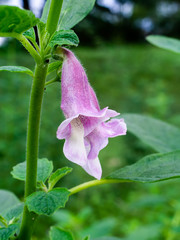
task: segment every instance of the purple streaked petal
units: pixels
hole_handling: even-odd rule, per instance
[[[112,137],[110,138],[122,135],[126,135],[127,129],[127,127],[124,121],[124,119],[113,119],[107,122],[102,123],[103,131],[104,138],[105,137]]]
[[[75,116],[70,118],[69,118],[63,121],[58,128],[57,132],[56,134],[58,139],[64,139],[68,137],[69,135],[70,137],[71,130],[71,126],[70,124],[72,120],[78,117],[78,115]]]

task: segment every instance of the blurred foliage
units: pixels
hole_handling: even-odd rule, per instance
[[[92,239],[111,235],[127,240],[151,240],[159,240],[163,239],[176,240],[180,238],[179,230],[180,220],[180,203],[179,180],[165,182],[150,184],[118,184],[101,186],[81,192],[71,197],[67,205],[67,210],[62,210],[50,219],[44,217],[40,217],[36,226],[36,235],[34,239],[45,239],[48,235],[48,228],[55,223],[72,231],[78,240],[91,233]],[[88,48],[78,48],[75,52],[87,70],[90,82],[96,91],[101,107],[108,106],[122,113],[129,112],[147,114],[174,124],[180,127],[179,100],[180,87],[179,82],[179,70],[180,60],[178,55],[154,48],[149,45],[141,46],[114,45],[110,47]],[[21,198],[23,197],[23,183],[11,178],[10,173],[12,167],[20,162],[24,161],[25,153],[26,131],[29,95],[31,84],[31,77],[21,74],[0,72],[0,102],[1,114],[0,137],[0,169],[2,169],[0,176],[0,188],[11,190]],[[81,168],[66,160],[62,153],[63,141],[56,140],[56,130],[63,118],[60,108],[60,83],[48,86],[45,90],[41,129],[40,146],[40,158],[46,157],[54,161],[55,168],[66,166],[73,167],[73,172],[67,177],[63,179],[59,186],[71,187],[92,179]],[[133,163],[145,155],[153,152],[150,148],[128,133],[127,136],[111,139],[109,145],[99,153],[103,169],[103,176],[105,176],[116,168]],[[0,65],[19,65],[28,67],[32,69],[33,61],[21,49],[17,42],[11,41],[8,46],[1,50]]]

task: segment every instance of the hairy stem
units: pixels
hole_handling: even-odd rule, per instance
[[[103,179],[99,180],[95,180],[87,182],[84,183],[77,186],[73,188],[69,189],[70,193],[70,195],[72,195],[88,188],[104,184],[113,183],[129,182],[127,181],[129,180],[120,180],[106,179]]]
[[[47,65],[43,63],[37,65],[35,71],[35,75],[32,86],[30,102],[29,111],[28,127],[27,136],[26,158],[27,166],[26,175],[25,194],[25,198],[31,194],[36,191],[37,166],[38,153],[39,143],[39,138],[40,120],[42,104],[44,88],[47,71]],[[33,228],[33,224],[35,220],[35,214],[29,213],[26,207],[24,207],[23,217],[21,229],[20,234],[18,239],[23,240],[27,240],[31,239],[31,236]]]
[[[26,157],[26,161],[27,165],[26,170],[25,194],[25,198],[36,191],[37,179],[37,164],[39,144],[40,121],[43,96],[44,89],[47,73],[47,69],[48,65],[44,62],[44,58],[43,54],[39,55],[29,42],[25,37],[21,35],[22,36],[16,36],[22,43],[34,58],[37,64],[35,69],[35,73],[31,91],[29,111],[28,127],[27,134]],[[33,232],[33,226],[36,219],[37,215],[33,213],[28,211],[26,205],[24,208],[22,222],[19,237],[18,235],[18,240],[30,240]],[[52,35],[56,29],[59,19],[61,9],[63,0],[51,0],[50,12],[48,16],[47,31]],[[41,50],[43,50],[45,46],[41,46]]]
[[[63,0],[51,0],[51,4],[48,17],[46,27],[47,31],[51,34],[49,35],[52,36],[52,34],[56,31],[59,20],[61,10],[62,6]]]

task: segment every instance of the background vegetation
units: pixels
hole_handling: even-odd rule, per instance
[[[143,14],[133,12],[132,18],[122,20],[118,24],[110,23],[116,31],[111,36],[112,27],[107,28],[107,23],[104,19],[97,24],[102,31],[95,29],[94,19],[100,14],[95,11],[110,11],[97,4],[94,12],[76,28],[83,45],[87,45],[74,50],[86,69],[91,84],[96,92],[102,108],[108,106],[122,113],[139,113],[152,116],[180,126],[179,99],[180,86],[179,81],[179,72],[180,60],[178,55],[154,48],[146,43],[137,43],[137,32],[124,27],[128,31],[134,42],[117,43],[117,41],[128,39],[120,26],[123,20],[125,24],[129,21],[135,22],[134,14],[139,18],[143,18],[152,14],[155,20],[156,1],[147,1],[146,5],[140,1],[134,1],[135,9],[142,9]],[[37,226],[35,239],[46,239],[49,226],[55,223],[72,231],[78,240],[90,233],[92,239],[109,235],[128,240],[159,240],[163,239],[176,240],[180,239],[180,203],[179,180],[172,180],[167,182],[148,184],[131,184],[105,185],[90,189],[73,196],[67,205],[67,210],[61,210],[50,219],[41,217]],[[31,82],[31,78],[22,74],[0,73],[0,104],[1,110],[0,141],[0,188],[14,191],[19,197],[23,198],[23,183],[11,178],[9,173],[14,165],[25,160],[25,150],[27,114]],[[73,172],[61,182],[61,186],[71,187],[91,179],[81,168],[66,160],[62,153],[63,141],[56,140],[56,130],[63,118],[60,108],[60,84],[56,83],[45,88],[44,105],[42,117],[40,147],[40,157],[47,157],[54,162],[56,167],[67,166],[73,167]],[[116,168],[133,163],[145,155],[154,152],[128,132],[127,136],[111,139],[108,147],[101,151],[100,157],[103,169],[103,175],[105,176]],[[6,43],[0,52],[0,65],[20,65],[32,68],[33,61],[15,40]],[[170,34],[154,22],[155,29],[159,29],[164,33]],[[138,38],[142,42],[146,33],[142,31]],[[174,18],[167,22],[171,25],[178,18]],[[84,26],[88,26],[83,36]],[[179,35],[178,31],[172,36]]]

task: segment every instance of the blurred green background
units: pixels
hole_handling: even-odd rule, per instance
[[[87,37],[93,25],[91,21],[92,14],[84,21],[79,26],[80,41],[82,36],[82,42],[77,49],[73,49],[85,68],[91,84],[95,90],[102,108],[107,106],[121,113],[137,113],[149,115],[168,122],[180,127],[179,96],[180,91],[179,76],[180,59],[178,55],[157,49],[144,42],[145,32],[140,37],[140,42],[135,39],[131,43],[126,41],[126,35],[118,30],[109,41],[102,35],[95,32],[91,33],[93,37],[88,42]],[[108,185],[101,186],[89,189],[72,196],[66,207],[66,210],[61,210],[50,218],[40,217],[36,229],[34,239],[47,239],[49,227],[56,224],[72,231],[77,240],[85,236],[90,235],[92,239],[107,236],[112,236],[127,240],[180,240],[180,201],[179,180],[170,180],[165,182],[149,184],[137,184],[133,183]],[[0,109],[1,114],[0,135],[0,188],[14,191],[22,200],[24,187],[23,183],[13,179],[10,174],[13,166],[25,160],[25,153],[27,118],[31,82],[31,78],[23,74],[17,74],[1,72],[0,77]],[[56,83],[44,89],[44,106],[42,114],[42,118],[39,156],[48,158],[54,162],[55,168],[66,166],[73,167],[73,172],[67,177],[58,185],[70,188],[81,183],[92,179],[81,168],[66,160],[62,152],[63,142],[56,139],[56,132],[57,128],[64,118],[60,109],[60,84]],[[100,158],[104,176],[116,169],[128,164],[132,164],[144,156],[154,151],[129,133],[125,136],[110,139],[109,144],[100,154]],[[34,62],[15,40],[4,43],[0,50],[0,65],[21,65],[33,69]],[[142,1],[134,1],[135,6],[144,9]],[[88,24],[88,29],[83,35],[82,24]],[[108,11],[97,4],[95,8]],[[148,9],[155,12],[155,6]],[[118,31],[120,43],[117,41]],[[127,28],[134,37],[131,29]],[[103,28],[107,25],[105,21]],[[115,24],[111,23],[114,28]]]

